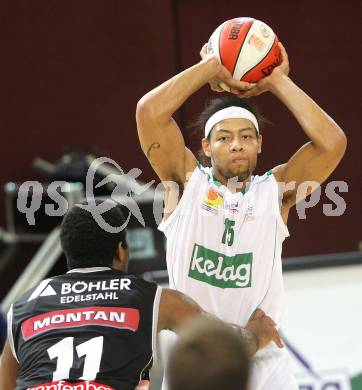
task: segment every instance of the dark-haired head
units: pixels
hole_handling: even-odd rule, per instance
[[[202,139],[202,152],[199,156],[202,163],[207,166],[212,166],[215,173],[226,179],[233,177],[237,177],[244,182],[252,173],[256,166],[257,160],[257,156],[261,151],[262,138],[260,132],[260,130],[266,121],[259,112],[258,109],[252,101],[244,99],[231,95],[225,95],[221,97],[211,100],[199,117],[196,123],[197,127],[204,133],[206,123],[216,112],[232,106],[242,108],[247,110],[255,116],[259,128],[259,132],[251,121],[247,119],[225,119],[214,125],[207,137]]]
[[[240,337],[238,337],[235,331],[220,321],[209,318],[196,318],[188,323],[181,331],[177,341],[170,353],[167,370],[169,386],[171,390],[218,390],[222,389],[233,390],[242,390],[246,389],[249,375],[249,370],[250,360],[247,353],[247,349]]]
[[[128,259],[128,253],[126,237],[126,230],[124,229],[117,233],[112,233],[108,232],[101,227],[94,218],[91,212],[76,205],[75,205],[66,214],[61,225],[60,239],[62,248],[65,253],[67,260],[68,269],[89,267],[104,266],[112,267],[123,271],[127,271]],[[110,200],[106,202],[112,202],[110,210],[100,214],[107,224],[113,227],[119,228],[124,224],[125,219],[121,210],[114,202]]]

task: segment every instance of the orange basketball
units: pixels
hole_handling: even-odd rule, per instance
[[[245,17],[241,17],[226,21],[219,26],[213,33],[208,42],[208,52],[214,53],[219,57],[221,62],[230,72],[234,79],[254,83],[267,76],[271,73],[273,69],[281,63],[281,52],[278,43],[278,38],[270,27],[261,21],[251,18]]]

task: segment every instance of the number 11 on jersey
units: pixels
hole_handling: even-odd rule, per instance
[[[53,381],[69,379],[70,370],[73,364],[74,348],[74,337],[67,337],[58,342],[47,350],[50,360],[57,359],[56,369],[53,374]],[[98,337],[95,337],[79,345],[75,348],[79,358],[85,356],[83,375],[77,379],[94,380],[99,371],[103,347],[103,336]]]

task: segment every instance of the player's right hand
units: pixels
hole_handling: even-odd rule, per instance
[[[274,68],[270,75],[260,80],[253,88],[248,91],[241,93],[241,97],[247,98],[259,95],[267,91],[273,91],[273,86],[278,83],[281,78],[288,76],[290,69],[288,55],[284,47],[280,41],[279,45],[281,52],[282,61],[280,65]]]
[[[212,91],[217,92],[223,92],[227,91],[233,94],[238,95],[240,94],[240,91],[247,91],[254,87],[254,85],[247,82],[240,81],[233,79],[231,73],[220,63],[220,71],[215,78],[209,80],[209,84]],[[211,56],[217,57],[216,55],[208,53],[207,48],[208,44],[205,43],[200,52],[201,59],[205,59]],[[218,61],[220,62],[219,58]]]
[[[279,334],[276,328],[276,324],[270,317],[266,315],[264,311],[260,309],[256,309],[249,319],[249,320],[245,328],[251,331],[255,335],[258,340],[258,350],[265,348],[273,340],[279,348],[283,348],[283,343]]]

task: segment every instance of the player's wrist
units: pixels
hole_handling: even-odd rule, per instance
[[[208,73],[208,81],[209,81],[216,77],[223,69],[222,65],[219,58],[215,55],[214,54],[210,54],[202,59],[200,63],[202,64],[200,65],[207,69]]]
[[[281,92],[283,91],[283,89],[291,83],[291,79],[285,74],[277,74],[275,75],[271,75],[266,85],[267,90],[276,95]]]

